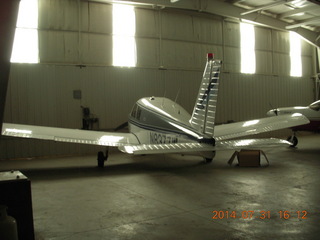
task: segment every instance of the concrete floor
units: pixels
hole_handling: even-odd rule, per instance
[[[110,157],[104,169],[97,169],[96,164],[96,156],[92,156],[46,159],[0,161],[0,171],[18,169],[32,180],[32,188],[34,220],[36,239],[66,240],[125,239],[250,239],[319,239],[320,227],[320,135],[307,135],[299,138],[299,144],[297,149],[283,148],[265,150],[271,165],[258,168],[231,167],[226,164],[234,151],[218,152],[213,162],[207,165],[202,163],[202,159],[197,157],[168,155],[148,156],[129,156],[115,150],[111,152]],[[222,219],[212,219],[214,215],[213,211],[236,212],[237,218],[221,216]],[[280,218],[280,211],[290,211],[290,218],[286,219]],[[260,211],[269,211],[270,218],[260,219]],[[252,218],[244,219],[249,211],[254,211]],[[307,211],[306,219],[302,219],[303,211]]]

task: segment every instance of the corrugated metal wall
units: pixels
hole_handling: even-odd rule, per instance
[[[201,78],[207,52],[214,52],[217,58],[223,59],[223,68],[217,116],[217,121],[221,123],[231,120],[236,121],[264,117],[271,104],[274,107],[309,104],[313,99],[313,83],[310,78],[313,74],[313,60],[314,48],[304,41],[302,46],[303,78],[290,78],[289,38],[288,33],[255,26],[256,41],[257,74],[252,75],[240,74],[240,40],[239,23],[224,20],[220,17],[197,13],[165,9],[161,10],[135,8],[136,18],[137,68],[124,68],[112,67],[112,5],[72,0],[39,0],[39,28],[40,64],[33,65],[25,64],[12,64],[10,83],[8,91],[5,115],[5,122],[21,123],[72,128],[82,128],[82,113],[81,106],[90,107],[91,112],[99,118],[99,128],[104,129],[112,129],[124,122],[134,102],[144,96],[164,96],[175,99],[179,91],[178,102],[191,113]],[[70,154],[94,153],[102,148],[97,147],[40,141],[24,139],[2,138],[0,142],[1,158],[10,158]],[[81,90],[82,99],[73,99],[73,90]],[[75,66],[80,64],[87,66],[82,68]]]

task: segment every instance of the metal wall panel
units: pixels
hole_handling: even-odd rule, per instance
[[[143,9],[136,8],[135,10],[136,18],[136,31],[135,35],[138,37],[153,38],[159,38],[160,34],[160,26],[161,12],[160,10],[156,11],[155,10]]]
[[[223,70],[229,72],[240,72],[240,32],[239,23],[227,21],[221,18],[192,12],[163,9],[148,9],[136,8],[136,35],[138,67],[157,68],[162,65],[167,68],[192,69],[201,69],[201,56],[207,51],[213,51],[218,52],[217,56],[224,61]],[[80,2],[69,0],[46,1],[40,0],[39,28],[40,58],[41,63],[82,64],[112,66],[112,5],[92,2]],[[255,26],[256,46],[257,73],[264,74],[289,75],[291,66],[287,64],[290,51],[289,36],[287,32],[268,29],[260,26]],[[303,41],[302,46],[303,64],[308,68],[303,71],[303,75],[308,75],[314,71],[307,66],[312,60],[312,53],[315,49]],[[67,19],[68,12],[72,19]],[[48,10],[48,14],[43,13]]]
[[[240,48],[240,27],[239,23],[230,22],[226,21],[224,25],[224,45],[229,47],[233,47]]]
[[[301,60],[302,64],[302,75],[307,77],[308,76],[310,77],[315,75],[315,70],[313,69],[314,65],[312,56],[302,56]]]
[[[136,38],[136,44],[137,54],[138,52],[139,56],[137,59],[137,66],[140,67],[159,67],[160,65],[164,65],[162,60],[160,60],[159,45],[159,41],[153,39],[143,38]]]
[[[90,34],[82,33],[81,36],[81,48],[79,49],[80,55],[80,60],[77,62],[80,62],[84,64],[92,65],[96,65],[111,66],[112,64],[112,36],[110,35],[94,34]]]
[[[283,53],[290,54],[290,48],[289,33],[287,32],[273,30],[272,32],[272,36],[273,42],[272,41],[273,50],[274,52],[279,53]]]
[[[273,67],[272,62],[273,64],[272,57],[272,52],[264,51],[256,51],[256,72],[262,74],[272,74],[273,72]]]
[[[72,0],[38,0],[39,11],[38,15],[39,21],[38,25],[39,29],[63,30],[74,31],[78,31],[79,14],[78,13],[79,8],[78,1]]]
[[[88,7],[88,18],[87,20],[85,15],[81,15],[82,23],[82,24],[87,21],[88,23],[88,31],[90,32],[97,33],[112,34],[112,5],[95,3],[90,2],[87,6],[81,5],[83,7]]]
[[[255,29],[255,48],[256,50],[265,51],[272,51],[272,31],[271,29],[255,26],[254,31]]]
[[[289,76],[290,74],[290,55],[282,53],[273,53],[273,57],[272,61],[273,67],[273,74],[283,76]]]
[[[195,38],[194,31],[193,18],[191,15],[181,14],[175,14],[166,12],[162,12],[161,17],[162,37],[166,39],[181,40],[187,40],[192,41],[196,40]]]
[[[171,68],[188,69],[192,69],[194,68],[195,60],[194,56],[196,55],[194,53],[197,49],[197,44],[193,43],[184,42],[172,41],[163,41],[162,46],[163,53],[162,54],[163,63],[165,67]]]
[[[79,47],[78,37],[78,33],[71,32],[53,31],[40,31],[39,34],[39,55],[41,63],[77,63],[79,58],[78,51]]]
[[[222,21],[220,20],[201,17],[198,16],[193,18],[194,33],[196,41],[200,42],[201,43],[209,43],[215,45],[220,45],[220,47],[223,43],[222,28]]]
[[[223,67],[222,65],[222,67],[223,71],[230,72],[240,72],[241,68],[241,57],[240,50],[239,48],[226,46],[224,49]]]

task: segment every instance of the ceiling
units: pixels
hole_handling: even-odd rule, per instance
[[[232,0],[223,2],[228,2],[232,5],[242,8],[244,10],[239,14],[244,17],[249,14],[253,13],[257,13],[263,15],[269,16],[283,22],[287,23],[285,28],[288,30],[293,30],[302,27],[310,30],[314,32],[319,34],[320,30],[320,0],[306,1],[308,0],[262,0],[258,1],[250,0]]]
[[[171,8],[191,10],[219,15],[228,18],[234,19],[238,21],[242,21],[246,20],[269,27],[286,31],[294,31],[301,35],[302,37],[315,46],[320,47],[320,0],[196,0],[133,0],[129,1],[115,0],[88,0],[90,1],[114,3],[129,3],[134,5],[165,8]]]

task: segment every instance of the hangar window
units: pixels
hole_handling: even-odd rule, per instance
[[[26,63],[39,63],[38,36],[38,0],[21,0],[19,5],[19,9],[14,39],[12,53],[11,58],[11,62]]]
[[[246,23],[240,23],[240,31],[241,51],[241,73],[245,73],[254,74],[256,69],[255,45],[255,36],[254,25]]]
[[[113,7],[113,66],[130,67],[136,66],[136,55],[135,28],[135,14],[134,7],[132,6],[120,4],[114,4]]]
[[[290,76],[299,77],[303,76],[302,75],[302,71],[301,52],[301,41],[300,37],[297,33],[293,32],[290,32],[290,59],[291,65]]]

